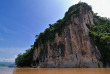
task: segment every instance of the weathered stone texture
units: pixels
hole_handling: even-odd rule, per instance
[[[41,45],[42,46],[38,46],[34,52],[33,58],[36,62],[35,66],[39,66],[38,65],[42,67],[94,67],[94,68],[98,67],[98,65],[99,63],[102,67],[102,63],[99,61],[98,60],[100,57],[100,53],[94,44],[92,40],[89,36],[89,30],[86,25],[87,24],[91,25],[95,24],[93,22],[93,14],[91,10],[85,10],[84,8],[80,8],[80,11],[79,16],[76,16],[74,13],[71,17],[71,21],[73,22],[64,27],[64,29],[61,36],[59,36],[57,32],[55,35],[55,38],[52,43],[48,41],[45,46]],[[43,52],[42,50],[43,48]]]

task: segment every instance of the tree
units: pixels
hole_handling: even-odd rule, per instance
[[[33,53],[32,50],[33,49],[30,49],[26,50],[26,52],[22,54],[21,53],[19,54],[18,55],[16,59],[15,60],[16,65],[21,67],[30,66],[31,66]]]

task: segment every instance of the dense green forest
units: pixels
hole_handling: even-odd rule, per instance
[[[26,52],[22,54],[21,53],[19,54],[18,55],[16,59],[15,60],[16,65],[22,67],[26,66],[30,67],[32,62],[33,50],[34,49],[30,49],[26,50]]]
[[[102,58],[98,59],[102,61],[104,66],[106,66],[107,63],[110,63],[110,19],[108,18],[97,16],[97,14],[94,14],[94,25],[93,26],[89,26],[90,32],[89,33],[92,38],[93,39],[95,44],[98,48],[101,54],[101,57]]]
[[[38,45],[42,44],[45,45],[47,41],[53,42],[51,41],[53,41],[55,37],[55,35],[56,31],[59,35],[60,36],[61,36],[63,29],[68,23],[71,23],[70,18],[72,14],[75,14],[77,18],[78,15],[79,17],[79,8],[83,7],[84,8],[91,10],[92,10],[91,6],[88,6],[88,4],[81,2],[83,3],[79,3],[70,7],[69,9],[65,14],[64,18],[59,20],[55,23],[53,24],[49,24],[49,28],[48,28],[43,32],[38,35],[34,36],[36,37],[34,44],[30,47],[32,48],[28,50],[27,49],[25,53],[21,54],[20,53],[16,59],[15,60],[15,64],[16,62],[17,66],[31,66],[32,61],[33,63],[32,59],[33,53],[35,48],[38,48]],[[94,12],[94,25],[90,26],[88,23],[87,26],[90,30],[90,36],[93,40],[95,44],[98,48],[101,54],[101,58],[98,60],[100,60],[104,63],[104,67],[107,63],[110,63],[110,19],[108,19],[103,17],[97,16]]]

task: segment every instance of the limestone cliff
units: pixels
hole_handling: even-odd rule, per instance
[[[33,55],[33,61],[32,65],[34,66],[47,67],[98,67],[98,65],[102,66],[102,63],[98,60],[100,57],[101,56],[100,53],[97,48],[94,44],[92,39],[90,38],[89,34],[89,30],[87,26],[86,26],[87,24],[92,25],[94,24],[93,18],[93,14],[92,10],[87,8],[81,7],[79,7],[79,11],[78,14],[72,14],[70,17],[70,22],[67,21],[65,26],[63,28],[62,33],[60,36],[56,31],[55,36],[55,37],[51,43],[49,40],[45,44],[38,44],[38,46],[39,47],[35,48]]]

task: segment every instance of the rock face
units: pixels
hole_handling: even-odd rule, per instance
[[[99,65],[102,66],[102,63],[98,60],[100,57],[101,56],[100,53],[97,48],[94,44],[92,39],[90,38],[89,34],[89,30],[86,25],[87,24],[92,25],[94,24],[93,19],[93,14],[92,10],[84,9],[82,6],[79,11],[79,16],[76,16],[76,14],[73,14],[71,17],[71,23],[67,23],[69,24],[67,25],[63,28],[62,34],[60,37],[57,32],[55,35],[55,38],[52,43],[48,41],[44,47],[44,45],[40,45],[34,50],[33,59],[34,63],[33,65],[35,66],[46,67],[50,68],[48,67],[59,67],[57,68],[62,67],[90,67],[97,68]]]

